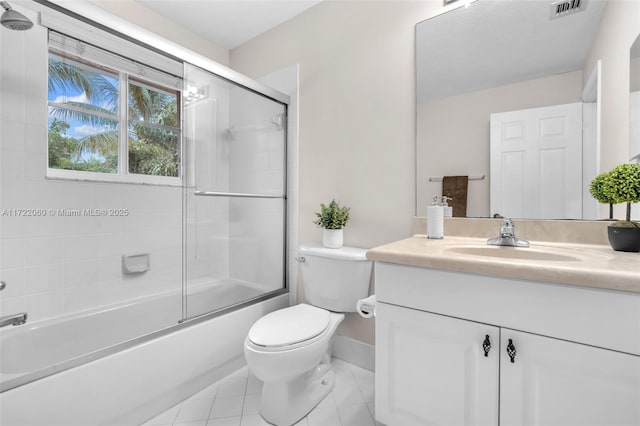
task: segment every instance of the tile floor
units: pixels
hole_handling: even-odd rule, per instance
[[[246,366],[145,423],[141,426],[253,426],[270,425],[258,414],[262,383],[250,373]],[[376,426],[373,416],[374,408],[374,373],[335,358],[332,361],[336,375],[336,384],[331,393],[295,426]]]

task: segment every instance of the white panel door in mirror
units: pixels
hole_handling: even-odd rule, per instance
[[[497,214],[507,217],[544,219],[560,219],[582,217],[582,107],[581,103],[570,104],[491,114],[490,137],[490,168],[491,172],[490,195],[491,215]]]

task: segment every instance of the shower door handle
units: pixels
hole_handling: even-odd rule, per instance
[[[193,192],[195,196],[221,197],[238,198],[256,198],[279,199],[286,199],[286,195],[273,195],[269,194],[247,193],[218,192],[212,191],[200,191],[198,190]]]
[[[6,287],[6,282],[4,281],[0,281],[0,291],[4,290]]]

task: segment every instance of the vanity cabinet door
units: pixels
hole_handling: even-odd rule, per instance
[[[640,357],[594,347],[506,329],[502,329],[500,372],[500,424],[511,426],[523,425],[602,426],[623,426],[640,425]],[[510,340],[515,351],[513,362],[507,351]]]
[[[408,426],[415,425],[498,425],[498,415],[499,329],[491,326],[383,303],[378,303],[376,318],[376,419],[384,424]],[[486,356],[483,347],[485,341],[491,345]]]

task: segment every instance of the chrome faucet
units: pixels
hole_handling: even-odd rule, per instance
[[[496,238],[489,239],[487,242],[488,245],[506,246],[519,247],[529,247],[529,242],[525,240],[521,240],[516,237],[514,229],[513,221],[509,218],[503,218],[500,229],[500,236]]]
[[[21,313],[17,314],[9,315],[0,317],[0,327],[4,327],[10,325],[16,326],[25,324],[27,319],[27,313]]]

